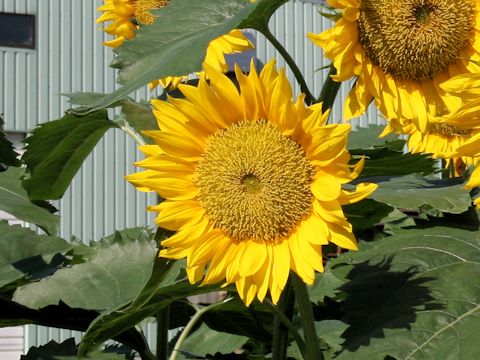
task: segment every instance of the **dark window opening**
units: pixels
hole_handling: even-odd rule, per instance
[[[0,46],[22,48],[32,49],[35,48],[35,15],[28,15],[8,13],[0,13]]]

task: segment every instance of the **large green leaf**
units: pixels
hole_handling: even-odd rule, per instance
[[[267,343],[271,342],[273,330],[273,324],[274,316],[270,308],[257,302],[253,303],[247,308],[241,299],[237,298],[216,306],[207,312],[202,317],[202,321],[206,323],[210,329],[221,332],[245,336],[254,339]]]
[[[409,209],[417,209],[425,206],[429,206],[440,211],[450,213],[459,214],[467,211],[471,205],[471,198],[469,194],[457,180],[449,179],[443,180],[422,178],[414,175],[406,175],[408,176],[389,178],[374,178],[368,179],[379,185],[378,189],[370,196],[370,198],[389,205],[393,207]]]
[[[54,265],[46,262],[39,256],[44,255],[51,255],[57,253],[64,252],[71,248],[71,245],[61,238],[43,235],[39,235],[29,229],[16,225],[12,226],[4,221],[0,221],[0,288],[15,281],[25,278],[30,278],[54,270]]]
[[[148,233],[142,229],[137,229],[135,241],[126,241],[121,236],[108,247],[96,247],[96,252],[88,262],[73,265],[68,268],[58,270],[51,276],[30,284],[17,288],[13,298],[17,302],[33,309],[37,309],[57,304],[61,301],[73,308],[79,308],[103,311],[110,310],[129,302],[138,294],[150,277],[155,259],[155,250],[152,245]]]
[[[382,360],[388,356],[400,360],[463,359],[476,359],[478,355],[478,334],[480,330],[480,293],[478,285],[480,274],[480,245],[479,232],[448,228],[437,227],[424,230],[402,230],[397,235],[372,242],[368,249],[340,256],[335,262],[351,268],[346,277],[350,281],[340,288],[348,295],[344,304],[345,316],[343,321],[349,324],[349,328],[343,335],[346,339],[343,350],[335,359],[342,360]],[[346,269],[341,267],[341,278]]]
[[[90,310],[78,309],[72,309],[62,303],[58,305],[52,305],[38,310],[34,310],[9,300],[0,297],[0,327],[17,326],[30,324],[81,331],[85,331],[91,322],[98,316],[98,312]],[[140,352],[144,351],[149,348],[143,335],[134,328],[130,328],[112,338]]]
[[[368,149],[372,148],[376,146],[385,146],[386,142],[390,142],[399,139],[394,133],[382,138],[378,138],[385,126],[370,124],[366,127],[358,127],[354,130],[350,132],[347,148],[349,150]]]
[[[21,356],[20,360],[77,360],[77,347],[75,343],[75,339],[70,338],[60,344],[52,340],[48,343],[39,347],[31,347],[26,355]],[[120,354],[97,351],[88,356],[86,359],[99,360],[125,360],[126,358],[124,354]]]
[[[19,219],[39,226],[49,234],[54,234],[57,232],[59,223],[59,218],[44,208],[38,206],[31,202],[25,190],[22,186],[21,179],[24,174],[24,169],[11,167],[8,170],[0,173],[0,210],[4,211],[14,216]]]
[[[182,261],[172,261],[158,258],[155,265],[152,276],[148,282],[137,297],[129,304],[104,314],[94,321],[88,329],[84,336],[80,345],[79,354],[84,355],[93,349],[99,346],[105,341],[136,325],[144,319],[169,305],[174,301],[182,299],[186,297],[209,292],[219,289],[219,287],[191,285],[185,277],[183,269],[185,265]]]
[[[239,349],[248,339],[248,337],[230,334],[228,334],[210,329],[207,325],[204,324],[187,338],[180,349],[177,350],[183,351],[203,357],[208,354],[214,355],[216,352],[227,354]]]
[[[125,42],[118,50],[118,56],[115,62],[116,66],[121,68],[119,81],[125,85],[114,92],[94,101],[89,106],[71,110],[78,114],[84,114],[96,111],[124,98],[134,90],[154,80],[168,76],[177,76],[199,71],[205,55],[207,46],[210,41],[227,33],[232,29],[240,27],[253,27],[256,23],[264,25],[274,10],[286,2],[285,0],[262,0],[252,3],[248,0],[176,0],[171,2],[164,8],[152,11],[157,17],[156,23],[141,28],[133,40]]]
[[[344,207],[344,212],[348,220],[352,225],[355,232],[371,228],[373,225],[378,223],[394,210],[389,206],[383,203],[378,202],[370,199],[365,199],[360,202],[348,205]]]
[[[108,129],[118,127],[115,123],[108,120],[107,111],[100,111],[81,118],[70,115],[66,115],[61,119],[42,124],[34,130],[31,136],[26,139],[26,152],[22,158],[31,174],[30,178],[23,182],[31,199],[57,199],[61,198],[77,171],[100,139]]]
[[[17,262],[17,261],[39,255],[52,254],[65,251],[71,248],[70,244],[62,238],[37,234],[31,230],[17,225],[10,225],[5,221],[0,221],[0,267]]]
[[[376,144],[375,138],[374,145],[367,148],[355,149],[349,149],[350,153],[356,158],[363,155],[366,159],[364,168],[360,174],[360,178],[376,176],[381,176],[406,175],[415,173],[427,175],[437,171],[437,162],[426,154],[418,154],[404,153],[405,144],[405,140],[400,140],[384,141],[383,144]],[[361,145],[363,141],[357,141],[357,145]]]

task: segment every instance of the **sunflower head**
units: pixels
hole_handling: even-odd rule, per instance
[[[348,164],[351,157],[345,148],[350,125],[325,125],[327,114],[322,113],[320,103],[306,108],[303,95],[296,102],[292,102],[292,91],[283,70],[278,73],[272,60],[259,75],[252,63],[249,75],[244,75],[238,67],[236,73],[239,89],[223,74],[208,64],[204,64],[206,74],[200,78],[198,87],[179,85],[185,99],[169,98],[168,102],[153,100],[154,114],[162,131],[147,131],[156,144],[155,149],[147,148],[148,158],[135,164],[147,170],[126,178],[141,190],[156,191],[165,201],[149,209],[158,212],[157,225],[177,232],[162,242],[161,256],[174,259],[187,258],[187,272],[191,282],[235,284],[240,297],[248,304],[256,297],[262,301],[269,291],[273,301],[277,302],[292,269],[309,285],[314,281],[316,271],[323,271],[322,246],[331,243],[349,249],[357,249],[351,226],[344,216],[341,205],[358,201],[367,196],[377,187],[373,184],[358,184],[351,192],[342,186],[357,177],[363,165],[363,160],[353,167]]]
[[[450,1],[446,0],[328,0],[331,6],[341,10],[341,18],[336,22],[335,27],[318,34],[309,34],[310,39],[325,50],[325,56],[332,60],[337,72],[333,79],[341,82],[355,77],[355,85],[345,101],[344,116],[348,119],[359,116],[365,112],[372,99],[388,120],[401,118],[414,121],[421,132],[425,132],[428,126],[427,115],[442,116],[462,105],[459,99],[446,93],[441,87],[441,83],[458,74],[469,72],[478,72],[480,68],[477,62],[480,50],[480,33],[476,26],[480,18],[480,2],[472,0]]]
[[[360,3],[360,14],[358,20],[359,41],[374,64],[378,66],[386,73],[397,79],[414,80],[430,79],[435,75],[447,68],[449,64],[456,61],[460,52],[468,42],[471,37],[474,28],[473,7],[471,0],[457,0],[454,4],[449,0],[363,0]]]

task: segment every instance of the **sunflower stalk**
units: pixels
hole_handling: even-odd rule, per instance
[[[338,93],[341,83],[337,82],[332,79],[332,75],[336,75],[337,72],[335,67],[331,64],[329,72],[325,81],[323,85],[321,93],[319,97],[318,102],[322,102],[322,112],[326,112],[327,110],[331,109]]]
[[[156,347],[156,360],[166,360],[168,357],[168,339],[169,317],[169,307],[167,306],[157,312],[156,317],[157,322]]]
[[[267,300],[266,304],[272,309],[275,314],[275,318],[273,338],[272,354],[273,358],[281,360],[286,358],[288,343],[289,332],[292,334],[301,352],[303,357],[305,357],[305,342],[292,323],[291,320],[293,313],[295,302],[294,293],[292,288],[291,281],[288,281],[285,288],[282,293],[278,307]]]
[[[309,89],[304,77],[302,73],[296,64],[294,59],[293,59],[285,48],[277,39],[271,32],[267,26],[260,28],[262,33],[271,43],[281,55],[284,59],[292,71],[298,83],[299,83],[301,92],[305,94],[305,103],[308,105],[318,102],[312,94]]]
[[[291,279],[299,309],[299,311],[305,336],[306,348],[304,359],[307,360],[323,360],[324,358],[319,345],[319,339],[316,333],[315,322],[308,292],[306,285],[295,273],[292,273]]]

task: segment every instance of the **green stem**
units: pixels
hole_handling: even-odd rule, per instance
[[[296,79],[300,86],[301,92],[305,94],[305,101],[307,105],[318,102],[313,95],[312,95],[300,70],[293,59],[284,47],[276,38],[271,32],[267,26],[261,28],[261,32],[272,44],[281,55],[289,66],[293,73]]]
[[[157,360],[156,356],[148,349],[144,349],[143,351],[139,351],[138,354],[142,360]]]
[[[288,281],[282,293],[278,306],[273,305],[267,299],[267,304],[273,309],[276,315],[275,317],[272,350],[272,359],[285,360],[288,346],[289,330],[288,325],[284,325],[285,321],[289,323],[293,313],[294,301],[294,294],[291,287],[290,281]]]
[[[331,64],[330,70],[322,88],[322,90],[318,102],[322,102],[322,113],[332,108],[334,102],[339,90],[341,83],[335,81],[330,77],[337,74],[335,67]]]
[[[316,334],[315,323],[308,291],[305,283],[294,273],[292,273],[292,284],[294,288],[305,337],[306,345],[306,356],[304,356],[305,360],[323,360],[323,355],[319,346],[319,340]]]
[[[156,348],[156,356],[157,360],[168,360],[168,339],[169,317],[169,307],[167,306],[157,312],[156,318],[157,322],[157,328],[156,341],[157,339]]]
[[[194,305],[196,312],[192,317],[185,327],[177,341],[171,354],[169,360],[176,360],[181,348],[183,343],[190,333],[198,321],[199,321],[203,314],[216,307],[224,304],[232,300],[234,298],[229,298],[225,300],[214,304],[206,306],[201,309]]]
[[[274,326],[274,334],[272,350],[272,358],[281,360],[286,359],[286,355],[288,343],[288,333],[290,332],[294,338],[298,346],[303,357],[305,357],[305,343],[302,337],[292,323],[291,318],[293,315],[294,303],[294,293],[291,284],[290,280],[284,290],[278,306],[275,305],[268,300],[264,302],[272,309],[276,316]]]
[[[145,141],[125,122],[123,125],[120,125],[120,128],[128,135],[137,143],[137,146],[141,146],[146,145]]]

